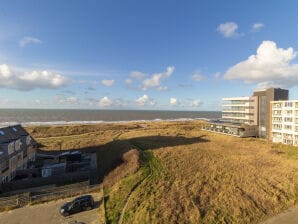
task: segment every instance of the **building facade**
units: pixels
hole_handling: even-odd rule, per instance
[[[270,103],[271,101],[275,101],[288,100],[289,91],[285,89],[275,88],[270,88],[262,90],[254,91],[253,96],[257,96],[258,98],[258,126],[259,132],[258,137],[263,138],[269,139],[270,135],[271,116],[270,111]]]
[[[222,101],[222,120],[226,122],[239,124],[256,125],[258,121],[257,117],[258,113],[258,97],[252,96],[254,97],[243,97],[223,98]]]
[[[17,170],[22,170],[27,168],[29,162],[35,160],[36,150],[36,143],[33,139],[20,125],[0,128],[0,173],[1,182],[4,183],[8,182],[14,179],[16,175]]]
[[[298,100],[289,100],[287,101],[273,101],[272,100],[270,109],[271,113],[271,124],[270,128],[271,132],[270,140],[272,140],[272,142],[293,145],[298,146]]]
[[[252,136],[269,139],[270,137],[271,116],[270,111],[270,102],[273,101],[288,100],[288,90],[277,88],[270,88],[262,90],[254,91],[252,96],[248,97],[240,97],[222,98],[222,122],[215,122],[211,123],[204,128],[208,130],[234,135],[241,137],[252,137]]]

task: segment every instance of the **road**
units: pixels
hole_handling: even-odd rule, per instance
[[[93,196],[97,207],[92,210],[79,213],[66,217],[61,216],[59,212],[60,207],[66,202],[71,200],[74,198],[60,199],[62,200],[52,201],[47,203],[34,205],[12,210],[10,211],[0,213],[0,217],[1,223],[10,224],[39,224],[43,223],[50,224],[64,224],[75,223],[75,221],[79,221],[83,222],[87,224],[100,224],[99,210],[98,206],[102,198],[100,193],[92,193],[91,195]]]
[[[263,224],[297,224],[298,222],[298,203],[297,205],[278,215],[269,219],[262,223]]]

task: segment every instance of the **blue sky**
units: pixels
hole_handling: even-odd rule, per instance
[[[70,1],[19,1],[1,1],[0,14],[0,108],[61,108],[104,109],[152,109],[175,110],[220,110],[221,97],[250,95],[254,89],[274,86],[289,88],[291,99],[298,99],[298,68],[296,54],[298,47],[298,32],[296,28],[298,5],[295,1],[212,1],[177,1],[173,0],[155,1],[130,0],[122,1],[107,0],[103,1],[80,0]]]

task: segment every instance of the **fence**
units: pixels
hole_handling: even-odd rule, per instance
[[[0,210],[4,211],[2,210],[10,209],[18,207],[22,207],[28,204],[34,204],[57,199],[75,196],[76,195],[94,191],[100,190],[101,186],[100,184],[96,185],[86,185],[82,184],[81,187],[78,183],[76,187],[74,183],[73,185],[61,187],[57,187],[43,191],[37,192],[30,192],[13,196],[9,197],[4,197],[0,198]]]
[[[14,191],[27,188],[39,187],[40,186],[55,184],[61,185],[75,182],[84,181],[88,179],[92,181],[96,175],[97,171],[95,170],[91,170],[93,171],[84,171],[69,173],[62,174],[60,175],[47,177],[43,178],[43,177],[32,178],[25,180],[19,180],[13,181],[3,184],[2,183],[1,189],[3,193],[6,192]]]
[[[2,198],[0,200],[0,211],[7,210],[5,209],[10,209],[18,207],[22,207],[26,205],[30,202],[30,194],[28,193],[24,193],[26,194],[22,194],[10,197]]]

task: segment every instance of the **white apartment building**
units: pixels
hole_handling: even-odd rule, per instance
[[[282,143],[292,145],[298,146],[298,100],[289,100],[287,101],[271,101],[271,138],[272,142],[278,143]]]
[[[241,124],[253,125],[257,125],[258,123],[258,96],[252,96],[250,97],[241,97],[223,98],[222,101],[222,119],[227,122]]]

